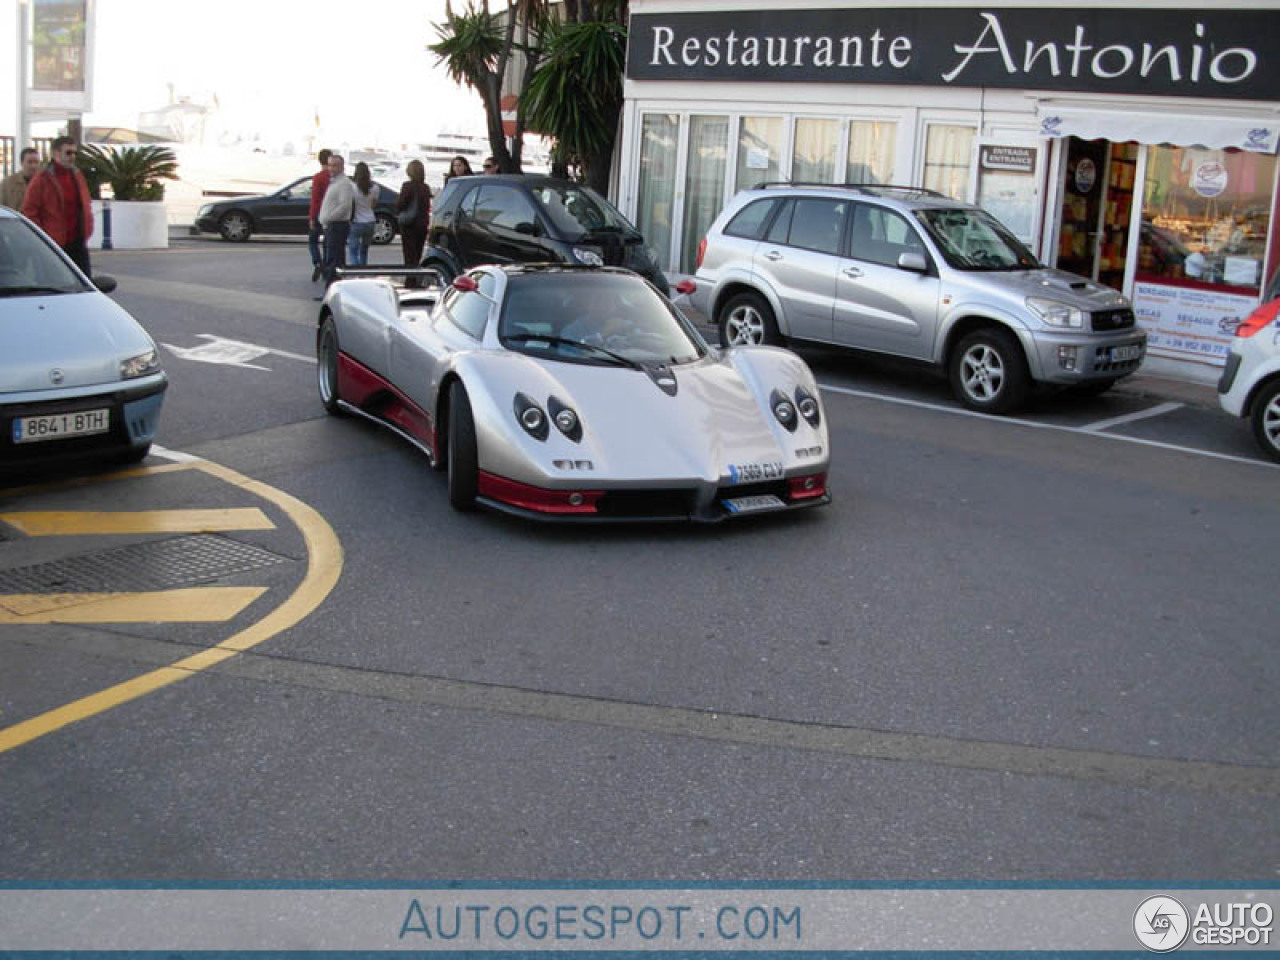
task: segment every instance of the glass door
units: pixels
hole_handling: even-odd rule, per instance
[[[724,206],[727,169],[727,154],[729,139],[729,118],[725,116],[690,116],[683,198],[681,250],[679,271],[692,274],[696,268],[697,249],[715,217]]]
[[[636,225],[643,235],[645,240],[658,254],[664,268],[669,266],[672,247],[676,195],[679,124],[679,116],[675,114],[643,114],[638,180]]]
[[[1093,279],[1096,270],[1108,144],[1104,141],[1087,141],[1072,137],[1068,143],[1062,188],[1061,227],[1059,231],[1057,265],[1060,269]]]

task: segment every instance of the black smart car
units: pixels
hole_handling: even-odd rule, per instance
[[[436,269],[446,283],[465,270],[481,264],[544,263],[624,267],[642,275],[664,294],[669,292],[667,280],[640,232],[610,203],[591,189],[570,181],[541,176],[515,175],[487,175],[452,178],[434,204],[422,266]]]
[[[199,209],[195,223],[195,232],[219,233],[226,241],[244,242],[254,234],[304,235],[308,234],[311,185],[311,176],[305,176],[268,195],[234,197],[206,204]],[[374,244],[388,244],[395,238],[397,231],[396,208],[397,192],[379,183],[379,198],[375,208],[377,219],[372,239]]]

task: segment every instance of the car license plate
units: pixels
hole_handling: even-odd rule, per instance
[[[60,414],[15,418],[12,427],[12,439],[15,444],[105,433],[110,429],[110,408],[105,408]]]
[[[1112,347],[1110,350],[1110,362],[1123,362],[1139,358],[1142,354],[1142,346],[1136,345],[1131,345]]]
[[[784,509],[786,505],[780,498],[774,495],[756,495],[722,500],[724,507],[731,513],[746,513],[770,510]]]

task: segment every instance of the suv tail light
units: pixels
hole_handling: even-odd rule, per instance
[[[697,251],[695,269],[699,269],[702,265],[707,245],[707,238],[704,236],[699,243]]]
[[[1280,298],[1260,307],[1251,314],[1237,327],[1235,336],[1243,338],[1250,337],[1272,324],[1280,311]]]

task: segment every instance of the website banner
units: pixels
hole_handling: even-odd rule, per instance
[[[480,887],[368,888],[6,888],[0,890],[0,956],[52,951],[76,955],[162,952],[167,956],[202,953],[549,952],[844,953],[898,951],[949,953],[1102,951],[1107,953],[1277,951],[1273,925],[1280,889],[1152,889],[854,888]]]

